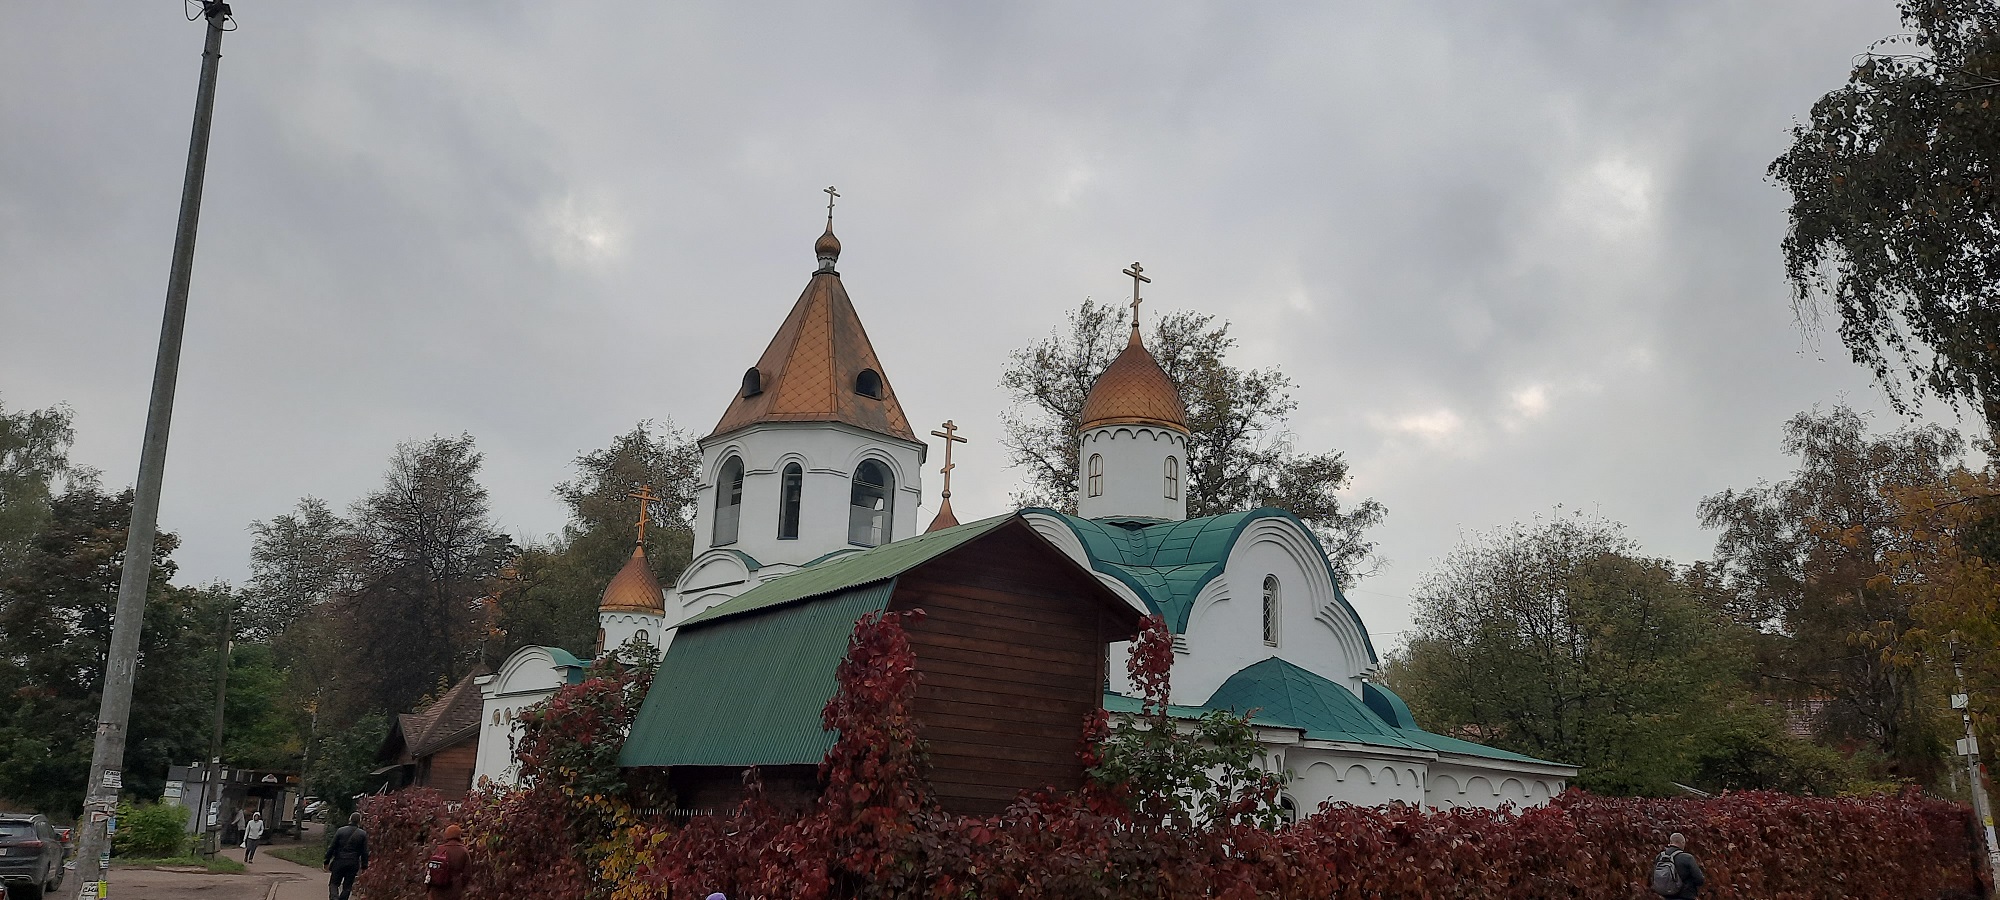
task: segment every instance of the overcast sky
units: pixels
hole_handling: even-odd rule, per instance
[[[1841,83],[1856,52],[1898,28],[1891,0],[1704,0],[1693,2],[552,4],[510,2],[342,3],[241,0],[239,31],[227,35],[161,525],[182,535],[181,581],[243,580],[253,520],[279,515],[308,493],[343,506],[376,486],[396,442],[467,431],[477,438],[498,523],[526,540],[558,530],[566,513],[550,491],[574,458],[647,418],[707,433],[808,278],[828,184],[839,185],[843,280],[919,433],[950,417],[965,428],[953,500],[962,520],[1003,511],[1016,481],[995,441],[1006,399],[995,383],[1009,353],[1046,333],[1085,297],[1125,297],[1124,266],[1144,261],[1153,309],[1209,311],[1234,323],[1240,365],[1278,365],[1298,381],[1297,445],[1348,453],[1355,489],[1391,511],[1374,535],[1388,566],[1350,595],[1382,648],[1399,643],[1415,582],[1463,536],[1564,506],[1620,520],[1649,552],[1689,562],[1713,547],[1694,515],[1703,494],[1786,475],[1778,429],[1796,411],[1844,401],[1898,424],[1831,332],[1813,338],[1795,325],[1778,255],[1787,197],[1762,175],[1814,98]],[[124,486],[136,470],[203,34],[171,0],[15,4],[0,38],[0,402],[13,411],[67,402],[76,413],[74,459]]]

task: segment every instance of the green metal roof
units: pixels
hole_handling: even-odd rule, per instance
[[[1207,709],[1228,709],[1241,713],[1261,709],[1261,716],[1303,730],[1308,739],[1355,742],[1410,749],[1422,749],[1381,719],[1348,690],[1330,680],[1273,656],[1236,672],[1220,686],[1204,705]]]
[[[1007,523],[1015,514],[1004,514],[887,544],[806,567],[762,584],[682,623],[675,644],[695,625],[804,600],[890,579],[956,548]]]
[[[847,649],[857,619],[886,608],[896,583],[891,579],[840,590],[811,603],[776,602],[681,627],[662,662],[620,755],[620,766],[818,764],[832,746],[835,735],[822,729],[822,710],[836,690],[836,670]],[[803,578],[803,572],[779,580]]]
[[[1185,633],[1197,594],[1224,569],[1228,556],[1241,532],[1260,518],[1284,518],[1293,521],[1310,538],[1323,561],[1326,553],[1311,528],[1289,511],[1266,507],[1252,510],[1178,521],[1125,517],[1087,519],[1045,508],[1024,510],[1050,515],[1066,522],[1083,545],[1094,569],[1120,580],[1137,593],[1150,610],[1162,616],[1173,633]],[[1335,599],[1347,613],[1359,621],[1340,588],[1338,578],[1333,578]],[[1360,632],[1371,662],[1378,659],[1365,626]]]
[[[1253,725],[1293,728],[1302,731],[1306,738],[1414,750],[1448,753],[1551,766],[1564,765],[1431,733],[1416,726],[1405,703],[1389,689],[1370,683],[1364,685],[1364,699],[1359,699],[1338,684],[1273,656],[1243,669],[1231,676],[1202,707],[1170,706],[1169,716],[1192,720],[1213,709],[1252,714]],[[1109,692],[1104,695],[1104,708],[1115,713],[1140,713],[1141,700]]]
[[[543,648],[550,654],[555,665],[565,667],[575,667],[580,668],[587,667],[587,664],[563,648],[554,646],[544,646]]]

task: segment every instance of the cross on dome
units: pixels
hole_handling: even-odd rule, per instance
[[[1143,266],[1136,261],[1122,273],[1133,278],[1133,298],[1130,304],[1132,311],[1132,327],[1136,332],[1139,328],[1139,307],[1143,300],[1140,294],[1140,283],[1150,283],[1151,279],[1143,275]]]
[[[948,499],[951,495],[951,474],[955,466],[952,460],[953,450],[952,443],[968,443],[966,438],[955,436],[958,428],[951,419],[943,423],[942,430],[935,430],[930,434],[944,439],[945,462],[940,471],[943,477],[942,499]]]
[[[646,484],[639,491],[628,494],[628,498],[640,500],[640,515],[637,522],[638,534],[637,544],[643,548],[645,541],[645,533],[646,527],[650,521],[650,503],[659,502],[663,499],[652,495],[650,489],[650,484]]]

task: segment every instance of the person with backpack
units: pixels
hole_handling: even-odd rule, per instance
[[[329,889],[329,900],[349,900],[357,874],[368,866],[369,858],[366,832],[360,827],[361,815],[357,812],[350,815],[349,823],[337,830],[326,851],[324,866],[330,874]]]
[[[1687,840],[1684,834],[1677,832],[1670,835],[1669,844],[1655,859],[1649,884],[1654,893],[1671,900],[1695,900],[1706,881],[1705,875],[1695,857],[1686,850]]]
[[[463,830],[458,824],[451,824],[445,828],[442,841],[435,849],[427,861],[424,872],[424,882],[428,897],[434,900],[458,900],[464,890],[469,859],[469,853],[462,842]]]

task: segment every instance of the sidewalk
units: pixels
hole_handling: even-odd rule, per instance
[[[247,865],[247,874],[266,878],[270,884],[266,900],[320,900],[326,896],[327,875],[321,870],[299,865],[270,854],[268,845],[260,848],[256,858]],[[220,850],[217,855],[241,862],[244,852],[235,846]]]

